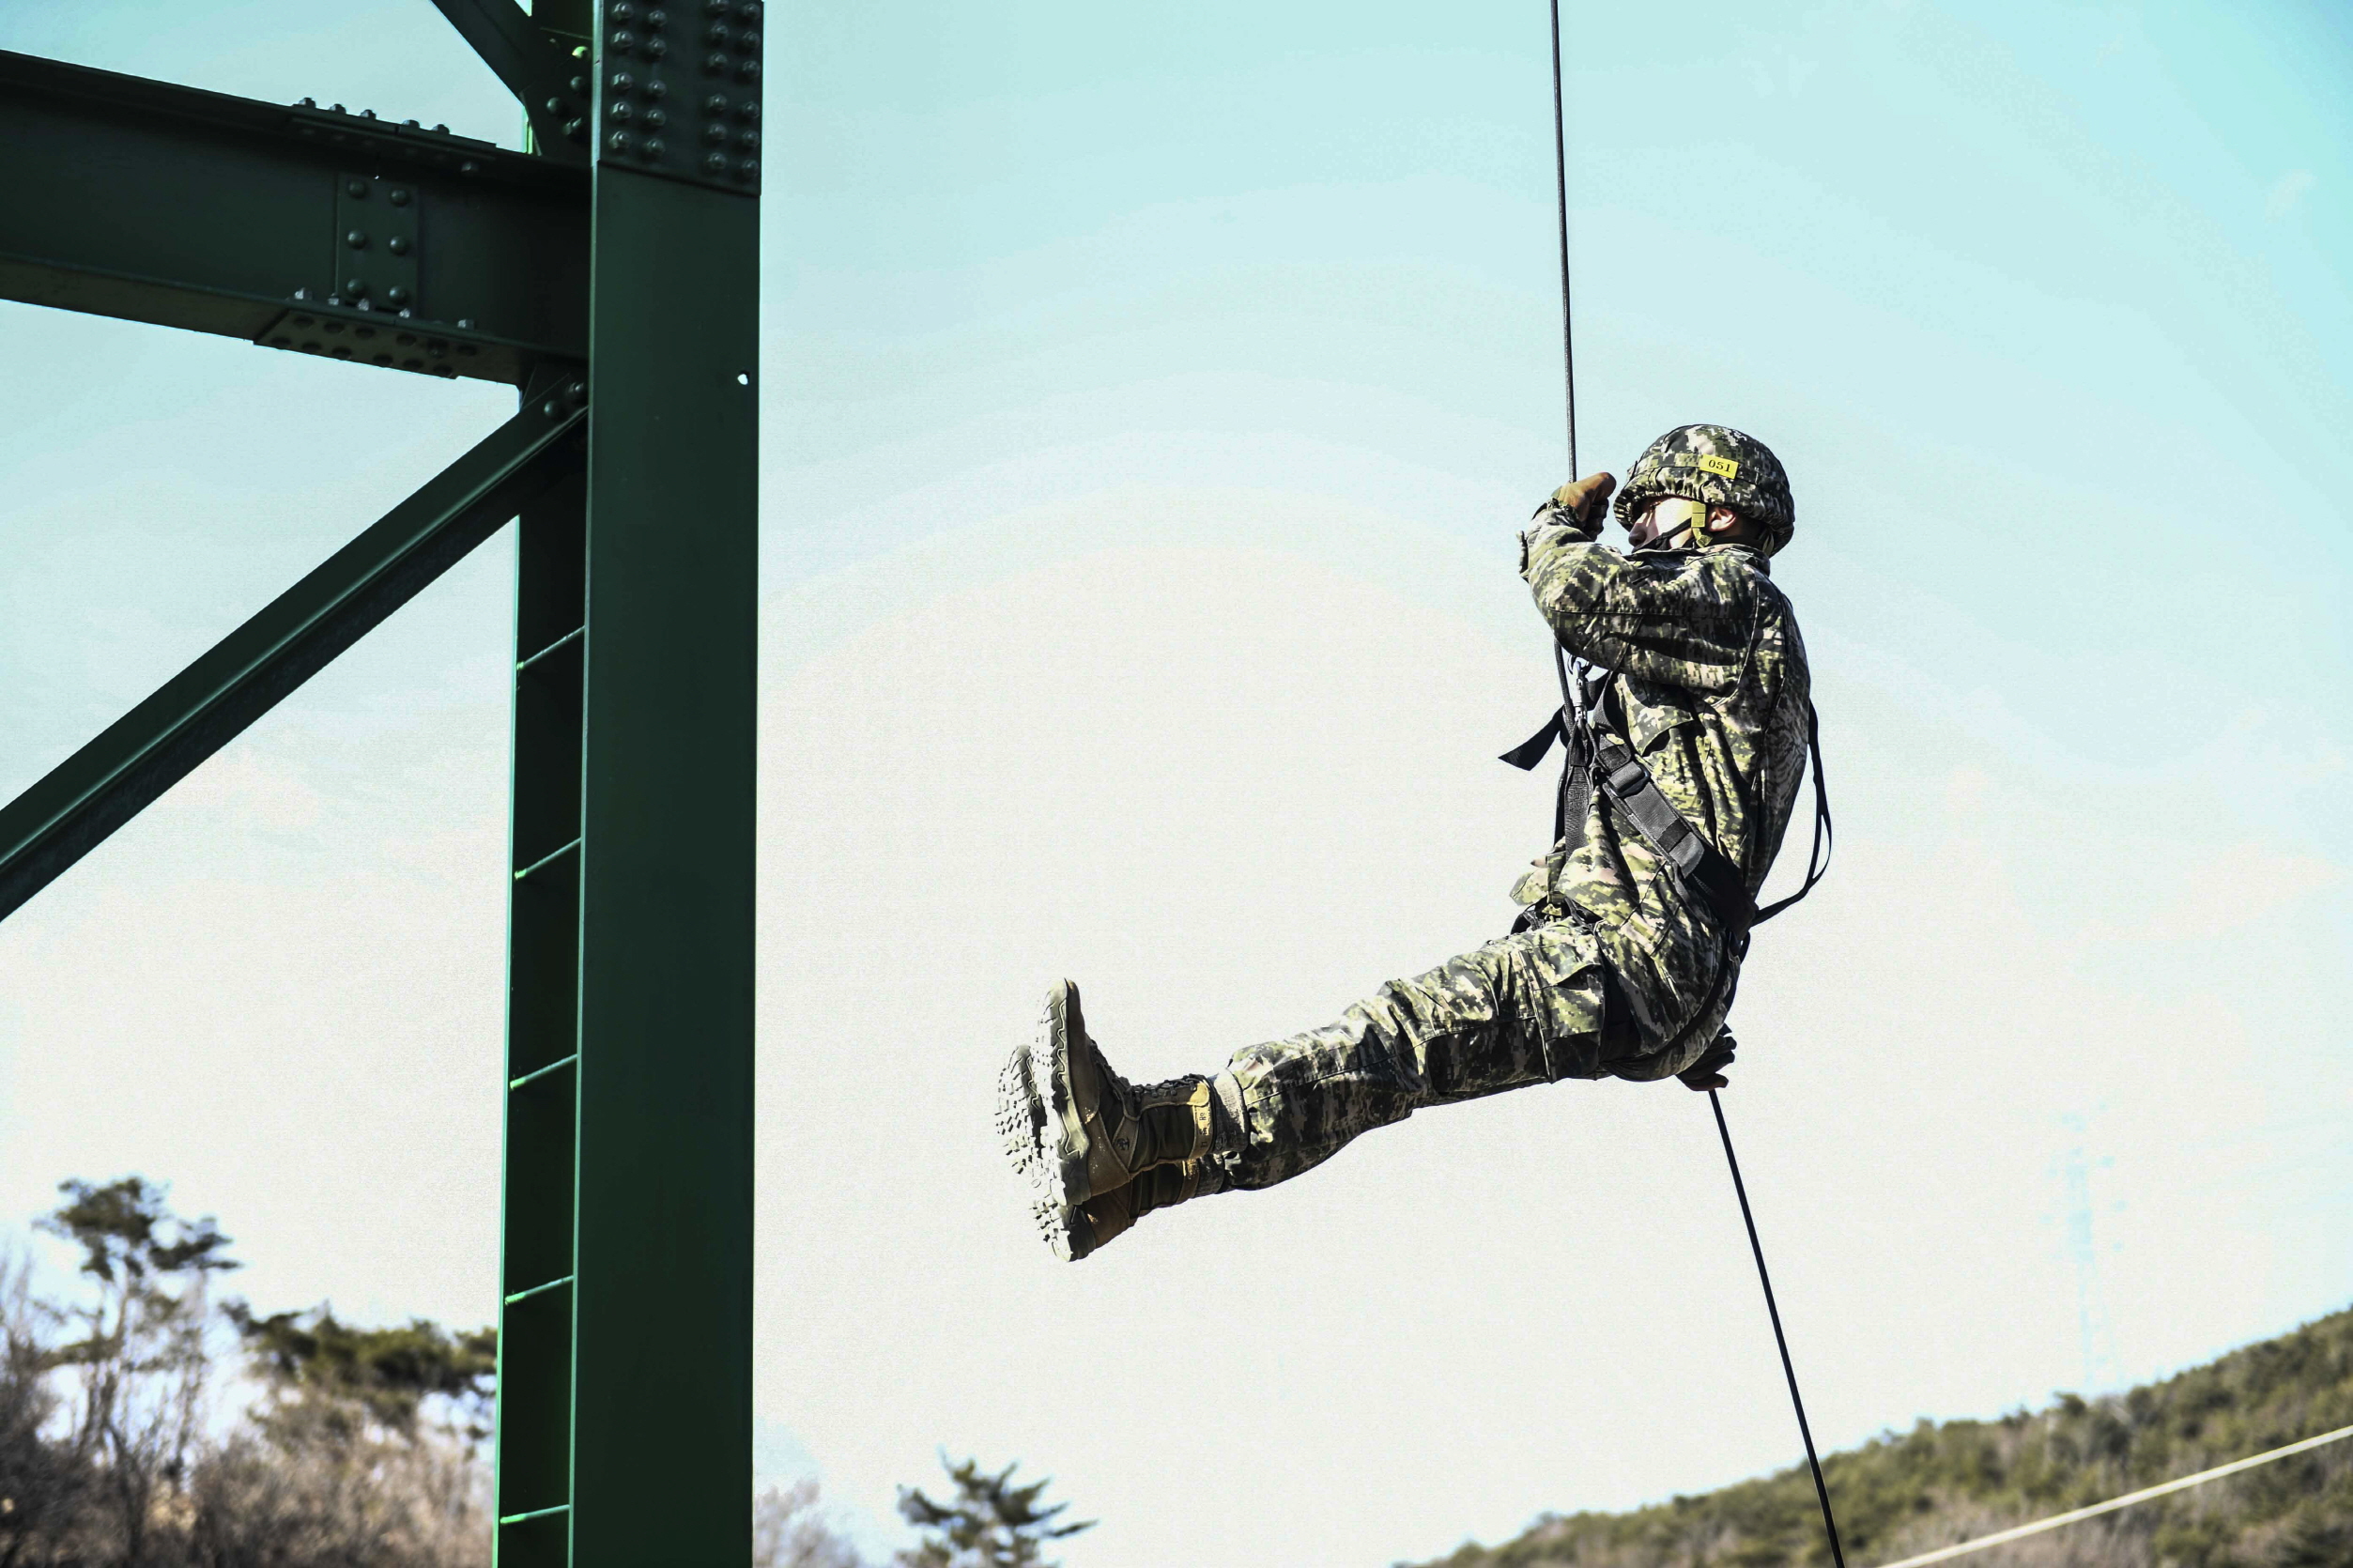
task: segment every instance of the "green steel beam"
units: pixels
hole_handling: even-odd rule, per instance
[[[757,560],[757,202],[611,165],[598,170],[591,389],[613,407],[592,416],[589,469],[587,692],[582,906],[575,1568],[651,1562],[738,1565],[749,1560]]]
[[[611,1568],[653,1562],[737,1568],[749,1559],[758,252],[760,5],[740,0],[655,6],[542,1],[536,23],[595,42],[599,100],[592,263],[590,456],[584,484],[524,513],[519,544],[497,1560],[501,1568]]]
[[[523,383],[538,360],[586,358],[589,179],[583,168],[429,129],[307,105],[281,106],[0,51],[0,298],[205,331],[418,373]]]
[[[525,408],[0,811],[0,918],[15,910],[477,546],[525,505],[580,465],[583,413],[559,382],[550,400]]]
[[[594,42],[600,68],[591,300],[589,472],[522,515],[515,599],[515,723],[501,1334],[499,1338],[499,1568],[606,1568],[660,1562],[738,1568],[750,1555],[750,1184],[753,1180],[753,810],[758,546],[758,4],[609,5],[595,18],[580,0],[543,1],[533,22]]]
[[[588,64],[558,45],[534,19],[510,0],[433,0],[436,6],[522,104],[537,150],[561,162],[583,163],[587,161],[588,117],[593,100]]]

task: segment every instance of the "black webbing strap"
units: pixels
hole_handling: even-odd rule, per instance
[[[1615,735],[1604,734],[1597,740],[1592,775],[1600,788],[1675,871],[1684,885],[1699,896],[1715,915],[1729,943],[1738,946],[1759,915],[1739,868],[1691,824],[1664,795],[1640,761]]]
[[[1730,945],[1744,945],[1749,930],[1804,899],[1826,872],[1834,835],[1822,763],[1818,715],[1808,700],[1808,752],[1816,802],[1814,835],[1806,879],[1799,890],[1760,910],[1749,896],[1742,870],[1676,810],[1598,703],[1587,714],[1571,690],[1565,661],[1556,642],[1564,703],[1536,733],[1499,759],[1524,771],[1531,771],[1559,741],[1568,755],[1556,812],[1556,843],[1579,832],[1592,788],[1598,787],[1674,870],[1680,882],[1703,900],[1717,918]]]
[[[1817,712],[1808,699],[1808,750],[1816,804],[1813,843],[1809,853],[1807,874],[1801,888],[1759,911],[1750,925],[1768,920],[1804,899],[1826,872],[1835,838],[1823,771]]]

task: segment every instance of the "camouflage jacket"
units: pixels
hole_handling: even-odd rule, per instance
[[[1802,778],[1807,745],[1809,670],[1791,604],[1771,581],[1765,554],[1745,544],[1625,553],[1595,542],[1600,520],[1585,525],[1548,506],[1523,537],[1523,572],[1540,610],[1570,653],[1607,672],[1627,738],[1669,802],[1743,871],[1752,899],[1761,889],[1784,836]],[[1713,1042],[1730,1000],[1736,961],[1711,910],[1692,896],[1605,796],[1594,792],[1576,849],[1559,842],[1513,890],[1515,900],[1561,916],[1579,910],[1595,922],[1602,950],[1641,1038],[1641,1057],[1607,1065],[1618,1076],[1657,1079],[1683,1070]]]

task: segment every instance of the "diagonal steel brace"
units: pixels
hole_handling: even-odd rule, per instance
[[[0,811],[0,918],[6,917],[497,530],[510,516],[584,464],[585,410],[527,401],[526,407]]]
[[[587,161],[586,131],[592,104],[588,61],[569,59],[541,27],[512,0],[434,0],[434,4],[520,102],[530,122],[539,153],[565,162]]]

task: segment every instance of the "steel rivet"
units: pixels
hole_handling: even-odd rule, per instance
[[[564,106],[561,100],[552,97],[544,101],[544,109],[550,115],[558,115],[563,112]]]
[[[704,125],[702,131],[703,139],[710,144],[716,145],[724,143],[728,136],[728,131],[724,123],[715,121]]]
[[[614,72],[609,79],[609,85],[615,92],[627,93],[634,90],[636,84],[634,76],[628,71],[623,70]]]
[[[555,400],[551,399],[543,404],[543,414],[551,421],[561,417],[562,411],[561,405]]]
[[[745,158],[738,161],[735,171],[738,177],[746,180],[756,177],[759,170],[759,163],[756,159]]]
[[[730,56],[724,53],[714,51],[705,56],[702,67],[705,74],[721,75],[727,71],[730,62]]]
[[[757,149],[760,144],[760,134],[757,130],[746,128],[738,132],[736,140],[739,146],[748,151]]]
[[[339,102],[329,106],[329,113],[340,115],[346,113],[344,105]]]
[[[574,119],[566,122],[563,130],[568,138],[577,141],[584,139],[586,128],[583,120]]]
[[[585,95],[589,89],[589,82],[585,76],[573,76],[568,83],[571,91],[577,95]]]
[[[746,122],[757,122],[761,116],[761,109],[757,100],[748,100],[739,108],[739,117]]]
[[[362,199],[368,194],[368,185],[365,180],[354,179],[346,182],[346,190],[348,196]]]
[[[408,206],[411,193],[408,189],[395,187],[388,192],[388,200],[395,207]]]
[[[666,112],[657,107],[648,108],[643,117],[643,123],[650,128],[658,129],[667,123]]]
[[[728,160],[724,153],[714,151],[704,159],[704,168],[709,174],[717,175],[725,173],[728,167]]]
[[[729,107],[729,100],[722,95],[715,93],[706,97],[702,106],[705,113],[711,115],[723,115]]]
[[[377,118],[377,113],[371,109],[363,109],[361,113],[361,117],[373,120]]]
[[[405,286],[395,284],[386,290],[386,300],[394,307],[403,306],[410,296]]]
[[[398,316],[404,320],[412,318],[414,315],[413,307],[403,306],[397,312]]]
[[[760,70],[759,61],[746,59],[737,65],[735,74],[738,80],[747,83],[756,81]]]
[[[730,0],[705,0],[705,12],[715,17],[720,17],[727,14],[730,8]]]
[[[657,100],[667,96],[668,90],[667,81],[659,77],[652,77],[646,85],[645,93],[648,98]]]
[[[625,54],[635,47],[637,40],[634,33],[626,29],[620,29],[611,34],[610,46],[615,53]]]
[[[353,229],[346,234],[346,244],[355,250],[364,249],[368,242],[368,238],[362,230]]]
[[[746,53],[756,53],[761,45],[761,38],[757,32],[747,31],[742,34],[738,41],[738,47]]]
[[[455,324],[461,331],[475,331],[475,321],[471,318],[459,318]]]
[[[387,248],[393,255],[406,255],[410,248],[408,240],[403,236],[394,236],[387,240]]]
[[[608,139],[608,145],[614,152],[627,152],[632,145],[632,138],[626,131],[614,131]]]
[[[611,103],[607,105],[607,115],[608,122],[626,122],[632,117],[634,111],[632,104],[624,100]]]
[[[662,137],[656,136],[648,136],[642,146],[642,153],[646,158],[658,160],[666,153],[666,145]]]
[[[656,8],[646,12],[645,23],[648,28],[658,30],[666,26],[669,19],[664,9]]]
[[[421,123],[417,119],[411,118],[402,122],[405,127],[410,129],[422,129]]]
[[[656,36],[646,38],[642,47],[643,53],[649,59],[657,60],[663,57],[667,52],[667,42],[663,38]]]
[[[437,124],[432,128],[436,133],[445,135],[449,133],[449,128],[444,124]]]
[[[314,109],[317,107],[315,100],[310,97],[298,100],[298,106]]]
[[[627,0],[617,0],[607,9],[607,15],[609,22],[616,23],[625,23],[634,20],[636,13],[635,7]]]
[[[725,46],[731,38],[731,29],[722,22],[715,22],[708,29],[706,41],[714,46]]]
[[[745,22],[756,22],[760,16],[761,8],[757,0],[744,0],[737,8],[737,15]]]

